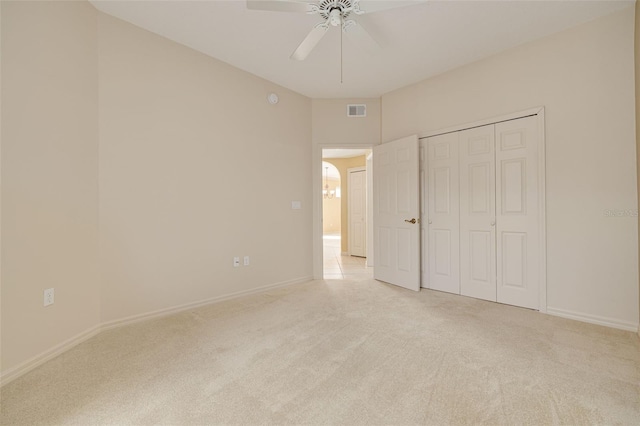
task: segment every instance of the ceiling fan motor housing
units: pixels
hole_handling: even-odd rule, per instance
[[[349,16],[353,5],[351,0],[322,0],[318,5],[319,13],[324,19],[328,19],[332,18],[332,11],[337,10],[339,11],[339,14],[343,19]]]

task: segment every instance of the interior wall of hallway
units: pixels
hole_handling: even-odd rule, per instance
[[[332,198],[323,198],[323,234],[335,234],[340,233],[341,227],[341,198],[335,196]],[[328,178],[322,182],[326,182],[329,186],[330,190],[335,190],[340,187],[341,183],[340,179],[332,178]]]
[[[341,178],[341,195],[340,199],[341,215],[340,213],[341,223],[340,231],[341,237],[341,249],[342,253],[347,253],[349,249],[348,248],[349,229],[348,224],[348,169],[356,167],[366,167],[366,158],[363,154],[362,156],[347,158],[336,158],[326,159],[322,160],[334,165],[339,171]]]

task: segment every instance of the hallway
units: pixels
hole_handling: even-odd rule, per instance
[[[333,279],[364,280],[373,278],[373,267],[366,267],[366,258],[346,255],[341,254],[341,240],[339,234],[325,234],[323,237],[323,265],[324,279]]]

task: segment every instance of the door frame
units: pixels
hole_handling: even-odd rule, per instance
[[[323,232],[322,223],[323,219],[322,208],[322,153],[323,149],[372,149],[375,144],[314,144],[312,148],[312,165],[311,169],[312,175],[312,251],[313,260],[312,262],[313,276],[313,280],[323,280]]]
[[[539,305],[538,312],[547,313],[547,261],[546,238],[546,159],[545,110],[544,106],[533,108],[477,121],[420,133],[419,140],[448,133],[456,132],[469,129],[531,116],[537,116],[538,133],[540,138],[538,149],[538,228],[540,245],[538,250],[539,262],[539,287],[538,291]]]

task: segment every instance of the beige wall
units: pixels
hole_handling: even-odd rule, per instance
[[[323,233],[339,233],[341,230],[341,198],[333,197],[335,198],[323,198]],[[331,190],[341,186],[341,182],[340,179],[333,179],[329,178],[327,181]]]
[[[2,379],[11,378],[108,323],[268,286],[305,280],[312,276],[311,235],[311,100],[180,45],[100,13],[86,2],[2,2],[2,249]],[[42,307],[43,289],[55,287],[55,305]],[[251,256],[251,266],[232,267],[233,256]],[[280,95],[280,103],[274,106],[265,101],[269,91]],[[291,201],[301,201],[302,210],[292,210]]]
[[[98,266],[98,98],[96,10],[85,2],[13,2],[1,1],[2,14],[2,208],[2,355],[2,374],[13,371],[26,361],[97,325],[100,321]],[[43,308],[43,289],[55,287],[55,304]]]
[[[635,10],[635,98],[636,102],[635,107],[636,117],[636,157],[637,155],[636,171],[640,170],[640,7],[636,1]],[[640,199],[640,173],[637,174],[638,199]],[[640,327],[637,332],[640,336]],[[640,221],[640,215],[637,219]],[[639,291],[639,299],[640,297],[640,289]],[[640,227],[640,223],[639,221],[639,229]]]
[[[2,365],[2,312],[1,308],[2,300],[2,243],[2,225],[1,227],[2,219],[2,154],[1,156],[2,148],[2,107],[2,68],[1,64],[3,63],[2,58],[2,8],[0,4],[0,379],[3,370]]]
[[[344,254],[348,252],[349,225],[348,222],[348,169],[355,167],[366,167],[366,156],[356,156],[358,157],[342,158],[332,158],[322,160],[334,165],[339,171],[341,178],[341,196],[340,200],[341,206],[341,250]]]
[[[634,63],[633,46],[634,16],[633,7],[620,12],[508,51],[386,95],[382,99],[382,140],[389,140],[417,132],[426,132],[540,106],[545,106],[546,124],[548,306],[550,311],[632,328],[638,325],[638,223],[634,217],[606,217],[605,210],[637,210],[634,111]]]
[[[314,144],[327,145],[334,147],[357,145],[373,146],[380,143],[380,98],[355,98],[351,99],[312,99],[312,139]],[[347,117],[347,104],[367,104],[367,117]]]
[[[311,173],[309,169],[311,154],[311,103],[309,99],[158,36],[100,13],[100,180],[102,321],[111,321],[169,307],[311,277]],[[233,268],[233,256],[251,256],[251,266]],[[271,91],[278,93],[281,101],[275,106],[267,103],[266,96]],[[302,201],[302,210],[291,210],[293,200]]]

